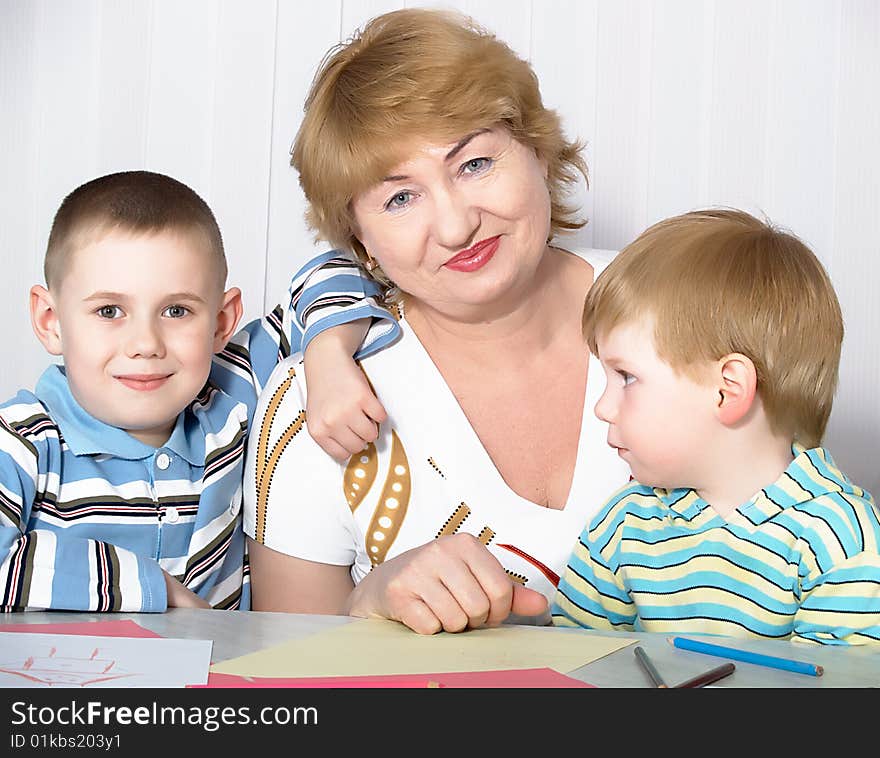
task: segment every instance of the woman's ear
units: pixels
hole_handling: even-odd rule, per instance
[[[746,416],[753,406],[757,391],[757,374],[753,361],[743,354],[735,353],[723,357],[718,363],[720,370],[718,389],[717,411],[719,420],[726,426],[733,426]]]
[[[217,319],[214,337],[213,352],[217,353],[223,350],[237,327],[243,313],[241,293],[240,288],[234,287],[224,293],[220,308],[217,314]]]
[[[41,285],[35,285],[30,289],[29,298],[29,304],[32,327],[35,334],[46,350],[52,355],[62,355],[62,344],[61,329],[57,310],[51,293]]]

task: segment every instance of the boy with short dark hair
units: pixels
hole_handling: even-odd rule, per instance
[[[880,643],[880,520],[871,495],[849,481],[821,444],[836,388],[843,324],[835,292],[820,262],[799,239],[745,213],[726,209],[691,212],[656,224],[625,248],[597,279],[586,300],[583,321],[585,337],[605,368],[608,385],[594,411],[609,424],[608,441],[630,465],[634,480],[613,495],[580,536],[558,588],[552,611],[555,624],[608,629],[780,638],[831,644]]]
[[[165,175],[143,170],[106,175],[81,185],[66,197],[55,216],[44,263],[46,285],[31,288],[30,307],[34,332],[50,354],[63,356],[63,364],[48,367],[32,392],[23,390],[0,407],[0,610],[47,609],[150,612],[178,606],[250,609],[249,573],[241,517],[243,450],[261,376],[268,376],[278,359],[299,346],[299,331],[279,309],[252,326],[260,334],[251,350],[226,350],[243,312],[238,288],[224,289],[227,271],[221,235],[212,211],[191,188]],[[318,322],[312,333],[371,314],[360,305]],[[304,310],[327,298],[321,287],[300,294]],[[213,358],[222,351],[214,370],[227,382],[209,381]],[[396,328],[388,315],[383,340]],[[300,281],[307,282],[315,262],[301,272]],[[364,330],[350,329],[345,334],[359,338]]]

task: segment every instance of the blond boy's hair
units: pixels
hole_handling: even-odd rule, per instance
[[[565,140],[557,114],[543,106],[536,77],[530,65],[503,43],[466,17],[449,11],[405,9],[376,17],[349,41],[330,50],[318,70],[305,104],[305,115],[293,145],[292,161],[309,204],[305,219],[318,236],[337,247],[352,250],[364,261],[366,253],[356,237],[351,200],[381,181],[394,166],[409,158],[418,140],[454,141],[480,128],[503,126],[520,142],[534,149],[539,157],[547,162],[551,209],[551,234],[581,227],[584,223],[565,202],[566,189],[588,171],[581,155],[582,144]]]
[[[215,216],[202,198],[184,183],[163,174],[139,170],[108,174],[82,184],[65,197],[55,215],[49,237],[44,262],[44,275],[47,286],[51,288],[60,286],[73,255],[84,244],[102,233],[118,230],[135,234],[151,234],[170,230],[197,235],[214,256],[221,288],[226,281],[227,267],[222,238]]]
[[[711,209],[687,213],[654,224],[616,256],[589,290],[583,314],[583,332],[593,353],[597,354],[597,338],[622,324],[653,316],[656,353],[674,368],[698,380],[707,363],[737,352],[753,360],[757,375],[757,389],[772,430],[812,448],[821,444],[836,389],[843,328],[841,310],[828,274],[812,251],[794,235],[739,210]]]

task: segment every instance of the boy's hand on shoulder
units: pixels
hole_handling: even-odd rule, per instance
[[[166,585],[167,595],[167,604],[168,608],[175,607],[201,608],[210,609],[213,608],[208,602],[184,586],[176,579],[163,570]]]
[[[308,432],[321,448],[336,460],[343,461],[362,450],[367,443],[377,440],[380,424],[387,419],[386,411],[373,392],[363,372],[351,356],[359,343],[359,339],[352,348],[353,335],[364,332],[357,329],[356,324],[345,324],[317,335],[308,346],[305,357],[305,372],[308,391],[306,414]]]

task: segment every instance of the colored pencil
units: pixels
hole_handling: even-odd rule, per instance
[[[715,682],[733,673],[735,669],[735,664],[728,662],[674,686],[676,688],[699,688]]]
[[[638,661],[648,675],[655,687],[660,688],[668,688],[668,686],[664,681],[653,663],[643,648],[637,645],[634,649],[634,653]]]
[[[810,663],[779,657],[766,655],[744,650],[681,637],[672,637],[667,640],[674,646],[681,649],[697,652],[788,671],[815,676],[821,676],[824,670],[822,666]]]

